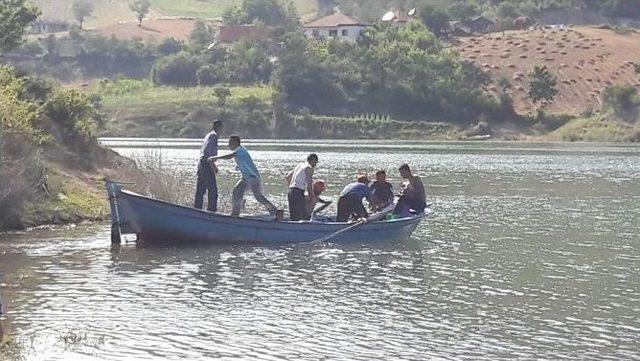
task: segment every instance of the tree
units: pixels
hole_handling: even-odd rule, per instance
[[[245,23],[245,15],[242,8],[236,5],[237,6],[231,6],[225,9],[222,15],[222,18],[225,25],[239,25]]]
[[[546,66],[535,66],[533,70],[529,75],[531,79],[529,83],[529,97],[533,103],[538,103],[543,101],[552,102],[558,92],[557,87],[556,89],[557,82],[556,78],[549,72]]]
[[[166,85],[185,86],[192,86],[197,85],[197,72],[203,64],[201,62],[199,58],[187,52],[184,51],[162,58],[155,64],[152,72],[154,83]]]
[[[606,13],[612,16],[616,16],[630,18],[640,18],[640,2],[636,0],[605,0],[602,5],[605,12]]]
[[[317,13],[318,17],[321,17],[326,15],[337,5],[337,1],[335,0],[317,0],[317,9],[318,7]]]
[[[502,77],[498,79],[497,84],[500,89],[502,94],[509,94],[511,89],[513,88],[512,84],[507,77]]]
[[[180,52],[183,48],[183,43],[180,41],[172,37],[167,38],[160,43],[157,48],[158,53],[165,56],[173,54]]]
[[[58,131],[62,137],[62,141],[68,144],[82,147],[94,142],[99,125],[96,121],[96,110],[90,99],[89,95],[85,94],[73,89],[60,89],[52,94],[44,105],[44,112],[48,118],[58,126]]]
[[[477,15],[479,12],[478,8],[476,4],[472,2],[468,2],[457,2],[449,7],[448,12],[450,16],[454,19],[465,20],[472,17]]]
[[[216,98],[218,99],[217,104],[222,107],[224,107],[226,103],[228,98],[232,95],[230,90],[228,87],[220,86],[216,86],[213,91]]]
[[[223,70],[219,67],[214,65],[209,64],[201,67],[197,70],[196,74],[198,85],[203,86],[208,86],[213,85],[222,81],[226,78],[224,78]]]
[[[628,114],[633,110],[637,108],[639,102],[637,89],[629,85],[624,86],[622,85],[615,85],[607,88],[603,93],[602,97],[604,106],[612,108],[617,116],[624,116]]]
[[[45,39],[44,44],[45,42],[46,52],[46,60],[51,61],[57,59],[59,56],[59,45],[54,34],[49,34]]]
[[[496,12],[498,17],[501,22],[507,23],[511,23],[516,18],[521,15],[518,10],[516,4],[512,2],[503,2],[498,5]]]
[[[147,14],[149,12],[150,4],[148,0],[136,0],[130,5],[130,9],[136,16],[137,21],[138,20],[140,28],[142,26],[142,22],[144,18]]]
[[[449,22],[450,18],[445,12],[435,9],[434,7],[429,5],[425,5],[420,11],[420,16],[425,26],[435,34],[440,36],[445,34],[449,27]]]
[[[72,9],[74,16],[79,23],[80,30],[82,29],[85,18],[91,15],[93,11],[93,5],[85,0],[77,0],[72,4]]]
[[[286,17],[286,12],[279,0],[244,0],[242,6],[248,22],[258,20],[264,23],[264,24],[274,26],[283,24]]]
[[[202,50],[214,41],[215,37],[215,33],[211,26],[200,20],[195,20],[194,27],[189,36],[189,43],[194,47],[198,48],[198,50]]]
[[[227,8],[223,14],[223,20],[225,24],[230,25],[249,24],[247,23],[258,22],[270,26],[283,26],[287,27],[298,22],[298,19],[295,6],[290,3],[291,6],[285,7],[281,0],[243,0],[241,4]]]
[[[18,45],[22,42],[23,37],[26,27],[40,15],[40,11],[32,4],[24,0],[2,0],[0,3],[0,51],[10,49]]]

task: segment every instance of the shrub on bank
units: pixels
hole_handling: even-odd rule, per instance
[[[36,201],[47,200],[54,196],[49,193],[49,173],[46,164],[60,154],[81,154],[75,162],[91,157],[96,146],[96,133],[101,124],[101,118],[97,109],[97,99],[74,90],[60,88],[47,81],[19,76],[12,68],[0,65],[0,211],[0,229],[14,228],[22,226],[25,205]]]
[[[22,215],[25,205],[46,190],[46,174],[41,150],[34,146],[29,139],[23,135],[13,132],[4,132],[0,128],[0,211],[0,230],[18,228],[22,226]]]
[[[608,108],[613,110],[617,116],[629,120],[635,117],[635,112],[637,111],[640,104],[640,100],[637,89],[630,85],[616,85],[607,88],[603,93],[602,98],[604,108]]]

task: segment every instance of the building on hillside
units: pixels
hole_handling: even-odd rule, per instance
[[[339,38],[352,41],[356,41],[362,34],[369,25],[355,17],[338,12],[334,12],[329,15],[308,23],[304,27],[304,32],[308,37],[323,38]]]
[[[219,28],[218,38],[217,39],[218,43],[229,44],[245,39],[262,41],[266,41],[270,39],[272,31],[272,29],[264,26],[250,24],[246,25],[221,25]]]
[[[459,36],[465,36],[490,33],[495,30],[496,24],[488,18],[481,16],[473,18],[450,22],[450,26],[452,35]]]
[[[407,24],[411,19],[410,15],[398,10],[390,10],[383,15],[381,19],[382,22],[390,23],[396,26],[403,26]],[[414,11],[416,10],[412,10],[412,12]]]
[[[69,23],[64,21],[46,20],[40,20],[38,21],[34,21],[31,25],[31,33],[36,34],[41,34],[63,32],[69,30]]]

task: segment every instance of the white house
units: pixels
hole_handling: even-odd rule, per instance
[[[334,12],[334,13],[316,20],[309,23],[305,24],[304,29],[305,34],[309,37],[324,38],[342,38],[353,41],[357,40],[368,26],[366,23],[354,17],[343,14],[339,12]]]

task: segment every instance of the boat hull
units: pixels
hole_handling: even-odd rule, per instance
[[[235,217],[198,210],[142,196],[108,184],[107,186],[112,202],[112,224],[125,234],[136,234],[145,241],[197,242],[227,244],[274,244],[307,242],[322,238],[350,226],[348,223],[326,222],[278,222],[252,217]],[[365,241],[370,242],[395,240],[408,238],[419,224],[424,215],[409,218],[367,223],[335,236],[331,241],[336,242]]]

